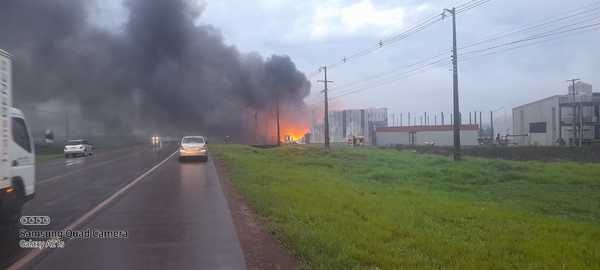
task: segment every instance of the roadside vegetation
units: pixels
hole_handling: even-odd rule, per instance
[[[212,145],[211,150],[215,157],[226,163],[233,184],[264,219],[268,229],[278,237],[302,262],[306,269],[600,269],[600,165],[568,162],[523,162],[469,158],[457,164],[445,157],[388,149],[362,148],[338,148],[329,153],[313,146],[288,146],[270,149],[259,149],[248,146],[232,145]]]

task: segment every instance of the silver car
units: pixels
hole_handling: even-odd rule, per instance
[[[208,161],[208,155],[207,142],[203,136],[187,136],[183,137],[180,143],[179,154],[179,160],[182,161],[186,160],[188,158],[199,158],[204,161]]]
[[[93,153],[93,146],[86,140],[69,140],[65,146],[64,148],[64,152],[65,158],[73,157],[78,156],[91,156]]]

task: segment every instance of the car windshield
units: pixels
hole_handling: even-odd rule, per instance
[[[182,143],[183,144],[200,144],[204,143],[204,138],[200,137],[186,137],[188,138],[183,138]]]
[[[69,141],[68,140],[67,145],[71,146],[74,145],[79,145],[83,144],[83,140],[71,140],[73,141]]]

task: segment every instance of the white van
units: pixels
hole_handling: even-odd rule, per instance
[[[4,224],[11,223],[16,223],[20,215],[23,204],[34,196],[35,192],[35,155],[34,146],[27,123],[22,112],[16,108],[12,108],[12,88],[11,59],[8,53],[0,49],[0,223]]]

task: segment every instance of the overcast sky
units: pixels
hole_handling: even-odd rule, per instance
[[[197,1],[204,10],[197,23],[213,25],[221,30],[226,42],[244,52],[258,52],[263,55],[278,54],[290,55],[300,70],[310,74],[321,65],[330,64],[356,52],[376,44],[379,40],[401,32],[408,27],[433,15],[441,13],[442,9],[467,2],[455,0],[424,1],[374,0],[302,0],[220,0],[216,1]],[[589,31],[552,41],[488,56],[481,56],[459,64],[461,111],[487,111],[504,107],[509,115],[512,107],[552,95],[567,93],[565,80],[575,77],[594,85],[594,89],[600,88],[600,31]],[[586,7],[598,7],[597,1],[587,0],[493,0],[488,3],[458,15],[457,20],[459,46],[484,39],[494,34],[518,29],[522,26],[566,15],[571,11]],[[449,52],[447,64],[409,78],[399,80],[393,83],[333,100],[335,108],[387,107],[393,112],[409,112],[413,113],[451,111],[451,83]],[[407,38],[359,59],[330,70],[329,79],[335,81],[331,88],[394,69],[449,50],[451,43],[451,20],[447,19]],[[108,6],[102,4],[98,10],[98,22],[117,29],[122,16],[116,3]],[[322,85],[317,83],[318,76],[310,77],[313,85],[311,96],[306,100],[309,104],[320,102]],[[598,10],[586,17],[589,23],[598,23],[600,14]],[[510,35],[499,42],[510,42],[528,35]],[[331,92],[332,97],[343,91],[339,89]],[[566,21],[560,26],[578,21]]]

